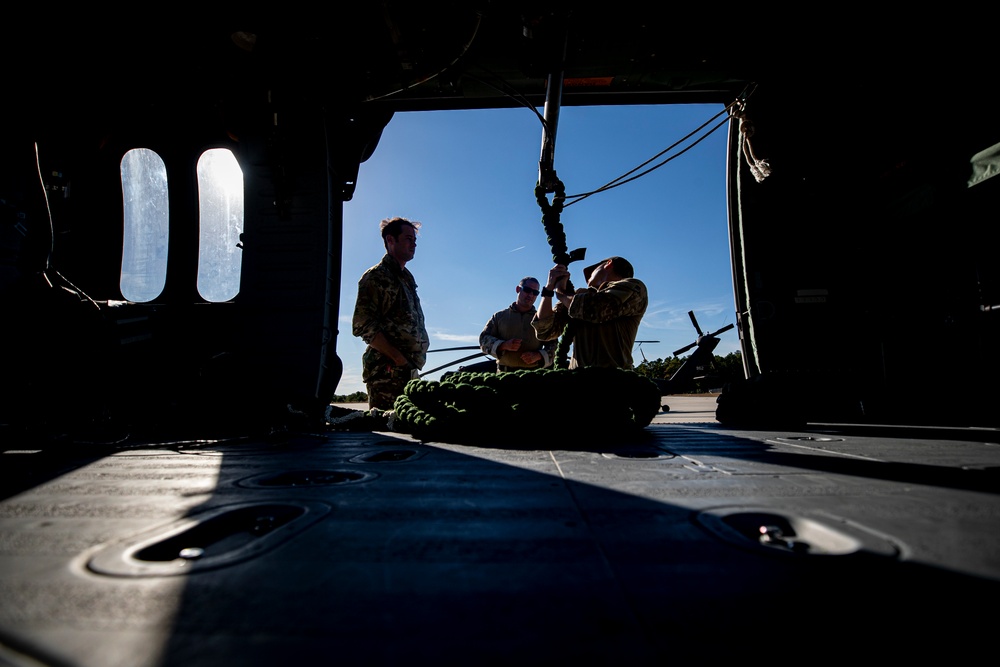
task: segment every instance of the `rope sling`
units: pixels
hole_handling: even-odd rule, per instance
[[[612,435],[617,439],[635,438],[660,410],[661,398],[659,390],[653,382],[633,371],[619,368],[588,367],[576,369],[547,369],[476,373],[462,372],[450,373],[440,381],[410,380],[394,405],[393,430],[407,432],[420,439],[475,444],[488,444],[495,441],[509,445],[513,435],[521,442],[558,443],[563,446]],[[507,427],[519,427],[513,434]]]
[[[425,440],[484,443],[494,439],[510,439],[509,432],[491,427],[512,424],[530,425],[530,440],[548,442],[555,440],[563,444],[612,435],[616,438],[630,438],[640,433],[661,409],[661,394],[654,382],[629,369],[592,367],[568,369],[568,353],[574,334],[574,320],[569,319],[557,346],[553,368],[496,373],[455,372],[447,374],[439,382],[416,379],[410,380],[394,403],[390,429],[406,432]],[[560,217],[565,197],[564,185],[556,179],[553,203],[549,204],[542,184],[536,185],[535,194],[543,214],[542,220],[555,264],[566,264],[584,258],[585,248],[567,252],[566,239]],[[539,403],[544,403],[548,415],[573,415],[568,418],[543,419],[537,416]],[[593,411],[580,409],[593,404],[595,396],[601,396]],[[574,291],[571,283],[567,280],[567,290]],[[555,307],[567,310],[562,303]]]
[[[553,263],[565,265],[585,257],[586,249],[577,249],[569,253],[567,249],[565,233],[560,219],[565,200],[565,187],[561,180],[554,178],[554,193],[552,203],[548,201],[545,188],[539,181],[535,188],[535,198],[542,212],[542,222],[552,254]],[[555,368],[568,369],[569,352],[575,333],[574,321],[569,319],[557,344],[553,364]],[[566,311],[566,306],[558,302],[553,308],[558,313]],[[575,291],[572,282],[567,278],[566,290],[571,293]]]

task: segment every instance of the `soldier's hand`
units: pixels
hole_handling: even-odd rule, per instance
[[[520,339],[510,339],[505,341],[498,346],[498,349],[502,351],[506,350],[515,352],[519,350],[522,340]]]
[[[570,272],[566,266],[561,264],[556,264],[553,268],[549,270],[549,275],[547,285],[553,285],[552,289],[558,289],[565,285],[565,281],[569,278]]]

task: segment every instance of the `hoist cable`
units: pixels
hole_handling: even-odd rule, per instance
[[[564,205],[569,206],[595,194],[615,188],[642,177],[663,166],[691,149],[707,138],[730,121],[728,114],[737,102],[734,101],[697,128],[665,149],[631,170],[600,187],[590,192],[570,195],[565,196],[572,201]],[[640,173],[634,174],[639,170],[683,143],[700,132],[713,121],[723,114],[727,114],[726,118],[690,145],[656,165]]]

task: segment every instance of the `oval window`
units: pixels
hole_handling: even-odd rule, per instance
[[[169,234],[168,229],[169,210],[166,168],[161,158],[153,151],[143,148],[128,150],[121,161],[121,172],[123,195],[123,246],[120,290],[125,299],[137,302],[151,301],[161,294],[165,285]]]
[[[198,162],[197,173],[199,190],[200,236],[197,287],[199,294],[209,302],[229,301],[239,293],[242,261],[242,249],[240,238],[243,230],[244,210],[243,174],[233,153],[227,149],[211,149],[203,154]]]

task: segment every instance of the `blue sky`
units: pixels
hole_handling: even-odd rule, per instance
[[[541,122],[531,108],[507,109],[397,113],[386,128],[373,157],[361,164],[354,198],[344,204],[344,244],[338,353],[345,367],[337,394],[366,390],[361,379],[361,358],[366,344],[350,332],[358,278],[385,254],[377,226],[381,219],[396,215],[422,222],[415,257],[407,266],[415,276],[432,346],[424,372],[477,352],[433,350],[477,344],[480,332],[492,313],[513,303],[517,282],[524,276],[536,276],[543,284],[553,260],[534,193],[542,140]],[[586,248],[586,260],[570,264],[576,286],[584,285],[582,268],[609,255],[628,257],[649,290],[649,306],[638,332],[638,340],[659,341],[635,346],[635,360],[668,358],[697,337],[687,311],[693,311],[704,333],[735,322],[734,302],[727,225],[725,175],[727,126],[723,126],[688,151],[641,178],[566,206],[561,215],[569,249]],[[590,192],[645,163],[711,119],[722,109],[720,105],[699,105],[563,107],[559,114],[553,166],[568,195]],[[725,355],[740,348],[735,329],[722,334],[715,354]],[[643,171],[678,153],[719,123],[719,118],[690,140],[652,161]],[[457,365],[423,376],[434,381]]]

